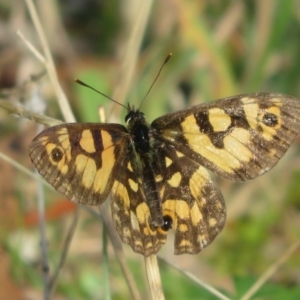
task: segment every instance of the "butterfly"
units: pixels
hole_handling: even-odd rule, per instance
[[[76,123],[62,124],[45,129],[29,145],[29,155],[38,172],[58,191],[74,202],[86,205],[100,205],[110,196],[111,210],[118,234],[124,242],[130,245],[134,251],[145,256],[157,253],[166,240],[169,229],[173,229],[175,254],[195,254],[210,244],[223,228],[226,220],[226,208],[223,197],[218,187],[212,180],[208,170],[229,180],[240,181],[252,179],[264,173],[273,167],[287,150],[300,131],[300,101],[290,96],[273,93],[255,93],[230,97],[208,103],[197,105],[187,109],[167,114],[148,124],[145,116],[140,110],[128,105],[125,120],[127,125],[104,123]]]

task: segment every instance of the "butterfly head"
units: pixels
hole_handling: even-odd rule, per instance
[[[126,124],[130,127],[132,127],[138,124],[145,124],[146,122],[146,118],[143,112],[141,112],[138,108],[137,110],[134,106],[130,106],[128,103],[128,112],[126,116],[125,115],[125,120]]]

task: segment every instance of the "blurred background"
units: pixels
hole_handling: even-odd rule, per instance
[[[37,11],[54,60],[59,83],[66,95],[77,120],[83,122],[99,122],[99,107],[103,108],[107,120],[124,124],[125,110],[98,94],[75,83],[73,78],[78,78],[125,105],[129,102],[138,106],[146,94],[166,56],[172,51],[173,57],[165,67],[143,105],[143,110],[149,122],[166,113],[201,103],[236,94],[263,91],[286,93],[300,98],[300,0],[230,1],[205,0],[199,1],[167,0],[161,1],[75,0],[57,1],[35,1]],[[287,259],[272,275],[252,299],[300,299],[300,260],[299,249],[285,257],[285,252],[300,239],[300,147],[298,138],[276,167],[262,177],[243,183],[232,183],[216,177],[227,203],[228,219],[225,228],[212,244],[199,254],[174,256],[173,235],[169,234],[167,243],[158,254],[169,262],[160,261],[160,268],[164,292],[167,299],[217,299],[212,295],[171,265],[187,271],[216,288],[230,298],[239,299],[268,269],[281,259]],[[41,250],[41,229],[38,212],[38,182],[16,168],[10,162],[0,159],[0,299],[42,299],[45,292],[45,273]],[[63,121],[63,115],[57,103],[57,97],[43,64],[36,58],[16,33],[18,29],[42,54],[41,42],[28,10],[27,1],[0,0],[0,99]],[[52,299],[105,299],[108,289],[113,299],[128,299],[132,298],[110,242],[106,246],[102,221],[80,208],[79,220]],[[52,189],[45,187],[44,191],[47,251],[49,274],[53,276],[66,245],[66,239],[73,221],[76,206]],[[42,127],[36,123],[9,113],[0,106],[0,152],[34,172],[27,153],[28,144]],[[139,293],[150,300],[142,256],[134,253],[129,246],[123,244],[126,260],[133,274]]]

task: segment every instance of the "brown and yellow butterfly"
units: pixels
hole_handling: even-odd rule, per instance
[[[127,128],[120,124],[82,123],[64,124],[48,128],[38,135],[30,144],[29,153],[33,163],[41,175],[57,190],[74,202],[89,205],[100,205],[110,195],[112,215],[121,239],[132,247],[134,251],[146,256],[156,253],[165,242],[169,229],[175,230],[175,254],[190,253],[197,253],[210,244],[222,229],[226,219],[226,209],[222,194],[209,175],[207,169],[229,180],[242,181],[254,178],[264,173],[274,166],[283,155],[300,131],[300,101],[290,96],[272,93],[257,93],[231,97],[165,115],[148,124],[143,113],[129,106],[126,118]]]

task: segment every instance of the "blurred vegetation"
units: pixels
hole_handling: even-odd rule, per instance
[[[263,91],[280,92],[300,97],[300,4],[298,0],[234,1],[194,1],[171,0],[154,2],[140,51],[134,78],[125,101],[139,106],[168,52],[174,53],[143,105],[142,109],[149,121],[168,112],[235,94]],[[231,299],[239,299],[266,270],[299,238],[300,218],[300,192],[299,185],[300,155],[299,138],[276,167],[266,175],[249,182],[238,184],[215,178],[221,187],[228,207],[228,221],[223,231],[210,246],[198,255],[174,256],[172,233],[167,244],[160,252],[161,256],[217,288]],[[69,1],[35,1],[56,65],[60,83],[67,95],[78,121],[99,121],[98,106],[104,106],[107,120],[124,123],[125,110],[118,111],[110,101],[92,91],[74,83],[73,78],[79,78],[109,96],[113,95],[119,85],[120,67],[131,29],[139,13],[140,1]],[[16,293],[15,299],[41,299],[43,292],[42,265],[39,245],[40,234],[37,220],[33,218],[37,210],[35,181],[11,167],[7,162],[0,160],[0,216],[1,238],[0,262],[5,262],[0,280],[11,294]],[[45,69],[14,34],[19,28],[33,44],[41,47],[24,2],[0,0],[0,17],[2,32],[0,36],[0,85],[2,98],[55,118],[63,118],[46,75],[35,81],[29,76],[40,74]],[[79,223],[53,299],[104,299],[106,281],[102,253],[101,223],[87,213],[81,212]],[[49,250],[50,273],[56,268],[74,208],[67,206],[69,202],[53,191],[45,189],[46,196],[47,238]],[[0,108],[0,151],[33,170],[27,154],[28,143],[36,134],[36,126],[31,122],[13,118]],[[298,249],[255,295],[253,299],[300,299],[300,259]],[[161,263],[162,280],[166,299],[215,299],[217,298],[167,264]],[[112,299],[127,299],[131,297],[117,261],[109,243],[108,250],[109,288]],[[145,278],[142,258],[124,245],[126,255],[141,295],[150,298]],[[35,99],[43,99],[44,107]]]

